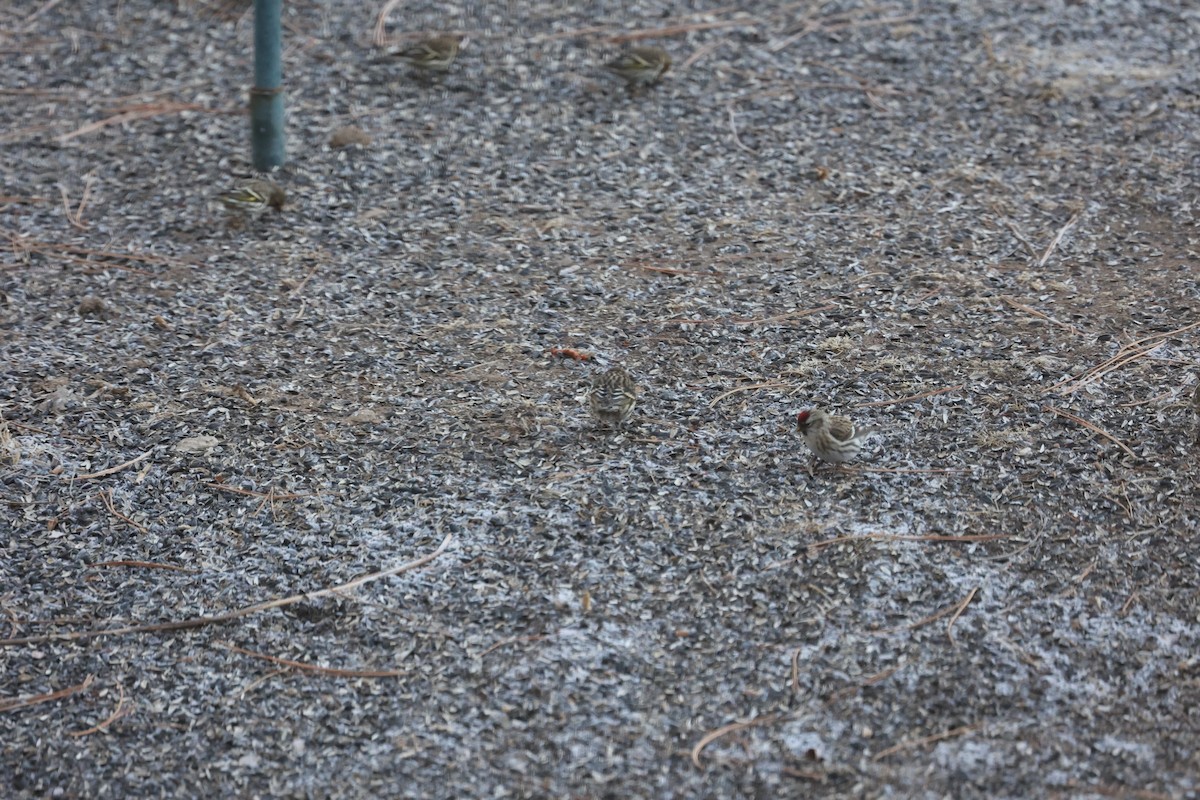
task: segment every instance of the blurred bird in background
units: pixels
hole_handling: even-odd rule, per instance
[[[605,65],[605,69],[625,80],[628,90],[633,91],[657,83],[670,68],[672,61],[668,53],[660,48],[640,46],[631,48]]]

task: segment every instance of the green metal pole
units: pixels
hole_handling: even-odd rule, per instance
[[[250,103],[252,150],[252,161],[255,168],[261,171],[268,171],[283,164],[286,160],[284,144],[284,97],[282,88],[281,45],[281,14],[282,0],[255,0],[255,84],[250,93]]]

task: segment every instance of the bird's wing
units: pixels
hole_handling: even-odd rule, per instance
[[[851,440],[854,436],[855,432],[855,427],[847,417],[829,417],[829,429],[830,433],[834,439],[843,442]]]

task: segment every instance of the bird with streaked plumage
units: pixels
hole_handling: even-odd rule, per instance
[[[829,414],[818,408],[814,408],[800,412],[797,418],[798,427],[807,445],[817,458],[834,463],[842,463],[852,460],[859,454],[866,439],[872,434],[876,432],[876,428],[859,428],[847,417]],[[812,473],[812,466],[810,462],[810,476]]]
[[[657,83],[673,64],[670,55],[660,48],[643,46],[631,48],[603,66],[605,69],[625,80],[628,89],[632,91]]]
[[[593,378],[588,397],[590,410],[593,416],[601,425],[612,428],[616,428],[630,417],[636,404],[637,384],[629,372],[622,367],[616,366]]]
[[[243,214],[254,217],[261,215],[269,208],[279,212],[287,202],[286,190],[275,182],[264,179],[251,179],[242,183],[237,187],[219,196],[220,201],[232,214]]]
[[[460,52],[463,37],[455,35],[441,35],[420,40],[405,46],[391,54],[401,59],[419,72],[427,74],[447,72]]]

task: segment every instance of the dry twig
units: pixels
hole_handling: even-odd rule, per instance
[[[895,468],[873,467],[861,465],[852,466],[840,465],[844,471],[853,472],[888,474],[958,474],[970,472],[970,468]]]
[[[946,542],[977,543],[1010,538],[1012,534],[947,535],[913,535],[871,533],[862,535],[852,535],[836,537],[811,544],[809,548],[819,548],[850,541],[865,540],[900,541],[923,541]]]
[[[785,717],[781,714],[770,714],[772,715],[761,716],[745,722],[731,723],[716,729],[706,734],[693,748],[690,755],[692,762],[696,768],[702,768],[700,757],[702,752],[708,745],[727,734],[753,727],[774,723]]]
[[[1076,224],[1080,218],[1082,211],[1077,211],[1072,216],[1058,231],[1039,259],[1037,265],[1039,268],[1044,267],[1068,230]]]
[[[736,121],[736,113],[731,102],[727,107],[729,125],[734,143],[740,149],[753,155],[757,155],[757,151],[745,145],[741,140],[738,133]]]
[[[125,707],[125,693],[122,685],[118,684],[119,696],[118,702],[116,707],[110,715],[102,722],[94,726],[83,731],[71,732],[66,735],[73,738],[77,738],[95,733],[104,730],[117,720],[132,713],[132,707]]]
[[[816,542],[806,546],[804,555],[790,558],[767,565],[763,571],[777,569],[798,562],[803,558],[816,556],[822,548],[837,544],[858,541],[883,540],[948,542],[975,543],[1011,538],[1014,534],[954,535],[909,535],[872,533],[872,534],[842,536]]]
[[[294,298],[303,290],[313,277],[319,270],[322,265],[318,263],[313,265],[299,283],[289,291],[288,296]]]
[[[23,29],[25,32],[33,29],[35,21],[42,15],[51,10],[62,2],[62,0],[46,0],[48,1],[38,8],[23,20],[24,25]]]
[[[1151,353],[1161,345],[1162,341],[1179,335],[1200,327],[1200,322],[1195,322],[1177,329],[1141,338],[1121,348],[1115,356],[1077,376],[1071,376],[1050,387],[1047,391],[1063,390],[1059,394],[1069,394],[1074,392],[1131,362]],[[1071,388],[1061,389],[1069,384]]]
[[[835,65],[823,61],[815,60],[804,62],[806,63],[827,70],[855,82],[849,86],[836,86],[832,88],[842,88],[854,91],[862,91],[869,104],[883,113],[892,113],[892,109],[888,108],[878,101],[878,95],[905,95],[910,93],[888,87],[872,85],[868,80]]]
[[[205,487],[224,491],[245,496],[259,498],[260,502],[253,513],[260,514],[265,507],[270,506],[272,516],[274,517],[277,510],[275,505],[277,501],[302,499],[316,496],[320,493],[293,493],[277,492],[273,487],[264,493],[232,486],[222,483],[205,483]]]
[[[389,41],[386,35],[386,23],[389,16],[394,10],[404,2],[404,0],[387,0],[376,15],[376,21],[373,27],[371,40],[373,45],[378,48],[388,45]]]
[[[109,513],[121,521],[129,525],[141,533],[146,533],[147,529],[116,509],[113,498],[113,491],[110,489],[106,491],[101,491],[98,495]]]
[[[663,325],[680,325],[691,324],[695,325],[714,324],[749,325],[769,324],[796,319],[813,314],[838,308],[837,304],[828,304],[819,307],[762,318],[728,318],[706,319],[671,319],[658,321]]]
[[[876,629],[869,632],[878,635],[888,635],[899,632],[915,630],[949,615],[953,616],[947,628],[947,634],[953,644],[953,638],[949,630],[979,589],[975,587],[968,595],[965,600],[943,608],[935,613],[907,625],[892,628]]]
[[[273,489],[263,492],[248,490],[222,483],[204,483],[205,487],[221,490],[240,495],[259,498],[266,501],[303,499],[314,495],[311,493],[287,493],[277,492]]]
[[[485,656],[505,646],[522,642],[531,642],[542,641],[551,637],[548,635],[526,635],[510,637],[499,640],[476,655],[476,658],[481,659]]]
[[[245,113],[241,110],[226,110],[212,109],[193,103],[168,102],[159,104],[137,106],[81,127],[71,132],[59,135],[56,139],[60,144],[111,125],[117,125],[137,120],[168,114],[178,113],[188,111],[200,111],[218,114],[236,114]]]
[[[902,668],[905,664],[898,664],[895,666],[886,668],[870,676],[864,680],[856,684],[842,688],[831,694],[826,701],[826,705],[830,705],[839,700],[852,695],[869,686],[875,685],[885,680],[894,674]]]
[[[1129,610],[1139,598],[1139,593],[1136,589],[1130,595],[1124,603],[1118,613],[1118,616],[1123,617],[1128,616]]]
[[[1006,225],[1017,239],[1025,246],[1031,257],[1035,259],[1039,257],[1039,254],[1032,242],[1026,237],[1022,233],[1015,223],[1010,220],[1006,219],[1004,221]]]
[[[664,38],[697,31],[740,26],[751,27],[759,23],[755,19],[736,19],[728,20],[674,25],[657,28],[640,29],[612,35],[606,40],[610,43],[617,44],[654,38]]]
[[[843,16],[832,15],[824,19],[815,19],[805,20],[800,29],[779,42],[771,45],[766,49],[772,52],[779,52],[813,32],[821,30],[834,31],[843,29],[883,25],[898,24],[910,21],[916,18],[915,3],[913,3],[914,12],[900,16],[883,18],[871,20],[857,20],[847,19]]]
[[[1077,336],[1082,335],[1080,331],[1070,324],[1061,322],[1046,314],[1019,302],[1009,297],[1003,297],[1004,302],[1014,308],[1025,312],[1061,327],[1070,333]]]
[[[96,472],[87,474],[70,476],[71,475],[64,475],[62,480],[85,480],[108,476],[114,474],[137,464],[144,460],[152,454],[154,450],[149,450],[134,458],[124,463]]]
[[[713,407],[726,398],[738,393],[762,389],[787,388],[789,384],[776,382],[767,382],[769,383],[752,384],[736,387],[719,395],[709,402],[709,406]]]
[[[935,734],[900,743],[877,753],[872,757],[872,761],[878,761],[903,750],[919,747],[949,738],[966,734],[983,728],[983,723],[977,723],[973,725],[962,726],[939,734]]]
[[[1126,800],[1176,800],[1177,795],[1141,789],[1135,789],[1125,786],[1099,785],[1085,785],[1073,780],[1067,782],[1065,787],[1069,792],[1054,792],[1053,796],[1057,797],[1066,794],[1070,797],[1075,798],[1092,794]]]
[[[85,691],[90,687],[95,678],[95,674],[90,674],[79,684],[53,692],[24,698],[0,699],[0,713],[65,698],[71,695]]]
[[[947,387],[915,395],[899,398],[860,404],[855,405],[854,408],[862,408],[883,406],[910,402],[963,389],[965,385],[959,385]]]
[[[794,693],[798,693],[800,689],[799,682],[799,660],[801,649],[796,647],[791,654],[791,688]]]
[[[129,560],[110,560],[112,561],[97,562],[87,565],[87,568],[114,567],[131,567],[151,569],[159,569],[183,572],[191,574],[197,574],[201,571],[175,565],[153,562],[149,562]]]
[[[952,632],[953,625],[965,610],[978,591],[978,587],[974,587],[959,605],[956,609],[947,625],[946,633],[951,645],[955,644]]]
[[[120,252],[91,249],[75,245],[35,240],[14,231],[2,231],[14,249],[33,252],[53,253],[56,258],[66,261],[93,267],[111,267],[142,274],[151,274],[123,265],[96,261],[84,257],[141,262],[147,264],[177,267],[204,268],[203,263],[177,258],[132,252]]]
[[[676,67],[673,67],[673,72],[678,74],[684,72],[704,57],[725,43],[726,39],[719,39],[710,42],[696,49],[686,58],[680,61]]]
[[[0,195],[0,204],[28,204],[32,205],[47,202],[47,198],[36,196],[31,196],[27,197],[15,195]]]
[[[70,206],[69,197],[66,187],[62,185],[59,186],[65,216],[70,224],[80,230],[87,230],[89,226],[83,222],[83,213],[90,196],[92,186],[95,182],[94,171],[86,174],[82,195],[78,205],[73,212]]]
[[[650,265],[638,265],[639,268],[648,271],[671,275],[691,276],[702,275],[706,276],[713,275],[719,275],[722,273],[716,272],[697,272],[686,270],[663,267],[659,267]]]
[[[252,651],[227,643],[223,643],[226,648],[234,652],[285,666],[300,671],[339,677],[368,678],[402,677],[410,673],[406,670],[351,670],[336,668],[323,667]]]
[[[1085,420],[1075,415],[1050,405],[1044,405],[1044,410],[1057,414],[1073,421],[1105,438],[1117,445],[1128,454],[1135,458],[1140,458],[1137,454],[1117,438],[1092,423]]]
[[[336,596],[378,579],[397,575],[419,567],[435,559],[445,551],[453,537],[448,533],[437,549],[422,557],[395,567],[366,575],[341,585],[309,593],[298,594],[245,607],[226,613],[209,617],[200,617],[169,622],[70,632],[4,639],[0,639],[0,647],[42,643],[50,641],[77,641],[103,636],[113,636],[137,633],[173,631],[222,624],[268,610],[287,606],[308,600],[314,600],[329,596]]]

